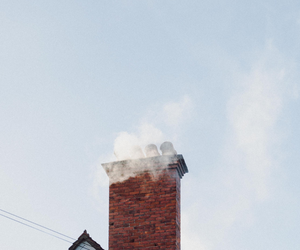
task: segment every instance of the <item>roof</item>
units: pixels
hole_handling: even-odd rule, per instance
[[[68,249],[71,250],[86,250],[84,249],[90,250],[94,250],[92,249],[99,250],[104,250],[99,244],[90,237],[86,230],[84,230],[84,231],[78,239],[78,240],[73,243],[73,245]]]

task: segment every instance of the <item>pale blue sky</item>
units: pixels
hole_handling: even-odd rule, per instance
[[[108,182],[100,164],[109,160],[114,150],[114,141],[123,130],[142,144],[154,142],[158,146],[165,140],[172,141],[178,153],[183,154],[190,171],[182,180],[182,250],[211,250],[276,250],[297,249],[300,244],[299,156],[300,146],[299,70],[300,58],[300,1],[286,1],[129,1],[69,1],[0,0],[0,208],[19,215],[77,239],[85,228],[103,248],[108,249]],[[62,250],[69,248],[70,244],[0,217],[0,249]]]

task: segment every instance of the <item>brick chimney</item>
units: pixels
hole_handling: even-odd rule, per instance
[[[108,175],[110,180],[109,195],[109,250],[134,249],[151,249],[180,250],[180,180],[188,170],[182,155],[178,155],[170,142],[166,142],[161,145],[162,155],[158,153],[156,146],[152,144],[147,146],[145,150],[147,157],[145,158],[126,160],[102,164]]]

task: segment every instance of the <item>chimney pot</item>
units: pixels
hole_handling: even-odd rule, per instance
[[[153,157],[158,156],[161,154],[158,151],[157,146],[154,144],[150,144],[145,147],[145,152],[147,157]]]
[[[162,155],[177,155],[177,153],[173,146],[174,145],[170,142],[166,141],[167,142],[162,143],[160,147],[161,152],[162,150]]]
[[[134,159],[145,158],[145,156],[141,148],[142,147],[136,146],[132,148],[132,149],[131,159]]]

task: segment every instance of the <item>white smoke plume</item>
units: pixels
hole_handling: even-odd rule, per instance
[[[164,138],[163,132],[152,124],[144,123],[139,126],[137,133],[120,132],[118,136],[114,142],[114,153],[117,159],[117,160],[121,160],[136,159],[140,157],[136,153],[138,147],[144,148],[147,144],[155,144],[163,142]]]
[[[227,108],[228,133],[226,143],[217,170],[209,176],[209,182],[199,184],[197,180],[193,180],[199,189],[198,201],[184,211],[182,216],[183,232],[182,250],[197,249],[209,250],[230,248],[228,231],[234,232],[235,228],[247,227],[256,222],[252,211],[255,206],[269,199],[276,184],[272,178],[274,172],[280,165],[279,159],[281,136],[282,132],[277,125],[287,97],[285,95],[288,91],[286,68],[277,52],[272,48],[268,48],[266,53],[260,62],[256,63],[251,72],[236,77],[241,80],[237,85],[235,93],[228,99]],[[196,244],[200,246],[195,248]]]
[[[233,130],[233,134],[232,141],[234,145],[228,154],[239,166],[243,166],[246,176],[240,176],[240,178],[244,178],[248,188],[254,192],[257,199],[265,199],[268,195],[268,180],[272,170],[272,166],[276,166],[276,162],[273,156],[272,148],[276,143],[278,134],[276,132],[276,124],[280,115],[283,101],[280,87],[285,75],[284,69],[274,72],[268,72],[263,69],[255,69],[245,80],[245,90],[231,98],[228,105],[228,118]]]
[[[116,161],[131,160],[135,159],[134,164],[128,166],[133,170],[136,169],[137,158],[143,159],[145,156],[144,148],[150,144],[155,144],[159,148],[164,141],[169,141],[173,142],[177,140],[180,133],[181,126],[189,120],[193,110],[192,100],[185,94],[178,102],[172,101],[156,107],[151,107],[149,112],[145,116],[141,118],[135,131],[131,132],[124,131],[120,132],[114,141],[114,157],[110,156],[105,159],[101,159],[101,163],[111,162]],[[113,176],[111,183],[115,181],[123,181],[136,175],[136,171],[126,171],[121,173],[115,169],[115,176],[111,171],[109,175]],[[98,167],[95,182],[94,189],[97,188],[99,182],[103,182],[106,177],[102,167]],[[149,164],[140,163],[139,168],[144,168],[150,172],[153,178],[158,178],[160,173],[157,169],[152,171]],[[165,156],[161,158],[164,164],[167,164]]]

